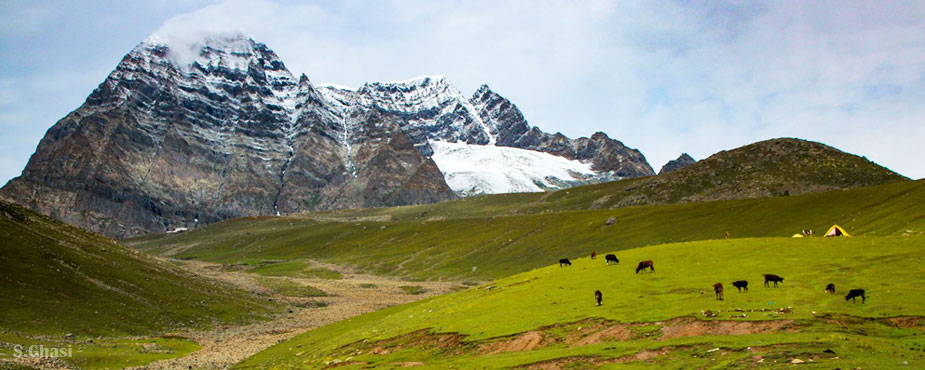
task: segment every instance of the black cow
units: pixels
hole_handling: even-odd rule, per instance
[[[847,295],[845,297],[846,302],[850,299],[854,304],[856,301],[856,297],[861,297],[862,299],[862,303],[865,303],[866,301],[865,291],[862,289],[851,289]]]
[[[605,257],[605,261],[607,265],[610,265],[611,263],[618,264],[619,262],[618,258],[613,254],[607,254]]]
[[[597,303],[597,306],[601,306],[602,304],[602,293],[598,290],[599,291],[595,291],[594,295]]]
[[[654,265],[653,261],[649,260],[651,261],[643,261],[639,262],[638,267],[637,265],[636,271],[637,275],[640,271],[643,271],[643,273],[646,268],[649,268],[651,272],[654,272]]]
[[[571,266],[571,263],[568,258],[564,258],[559,260],[560,267],[566,266]]]
[[[738,280],[740,281],[736,281],[732,282],[732,285],[737,288],[740,293],[741,293],[743,289],[744,289],[747,294],[748,290],[748,282],[744,280]]]
[[[826,292],[832,294],[834,294],[836,289],[834,283],[830,283],[826,286],[825,291]]]
[[[769,288],[769,283],[772,282],[774,283],[774,287],[778,287],[778,283],[782,283],[784,279],[784,278],[774,274],[763,274],[765,281],[764,280],[764,285]]]

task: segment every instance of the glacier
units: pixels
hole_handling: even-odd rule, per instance
[[[453,191],[462,196],[485,194],[531,192],[540,192],[594,182],[606,176],[591,169],[591,164],[542,152],[511,147],[430,140],[429,144],[433,150],[432,158],[444,175],[447,183]]]

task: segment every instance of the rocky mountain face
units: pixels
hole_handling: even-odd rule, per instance
[[[599,132],[590,138],[569,139],[559,134],[551,135],[529,126],[513,104],[483,86],[470,100],[443,78],[427,77],[400,82],[364,84],[359,90],[315,85],[304,75],[296,79],[270,48],[241,35],[211,36],[194,45],[177,45],[154,35],[131,51],[101,85],[91,93],[83,105],[56,123],[46,134],[21,175],[0,189],[1,196],[66,222],[116,237],[171,230],[242,216],[273,215],[323,209],[388,206],[436,202],[457,197],[461,192],[451,189],[440,166],[433,158],[432,142],[460,143],[476,147],[503,146],[543,152],[590,165],[594,172],[574,174],[575,179],[550,179],[538,175],[528,180],[561,186],[654,174],[641,154]],[[494,193],[490,184],[473,192]]]
[[[697,162],[689,154],[684,153],[676,159],[668,162],[662,167],[658,173],[660,175],[683,168]]]

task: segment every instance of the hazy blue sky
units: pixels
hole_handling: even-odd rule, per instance
[[[577,138],[600,130],[643,152],[655,170],[684,151],[699,160],[715,152],[774,137],[790,136],[819,141],[868,158],[912,178],[925,178],[925,33],[925,1],[890,2],[798,1],[793,2],[585,1],[211,1],[0,1],[0,184],[19,174],[44,133],[58,119],[79,106],[127,52],[151,33],[194,36],[207,32],[242,32],[275,50],[294,74],[305,73],[315,83],[329,82],[356,87],[367,81],[401,80],[422,75],[442,74],[468,95],[484,82],[517,104],[532,125]]]

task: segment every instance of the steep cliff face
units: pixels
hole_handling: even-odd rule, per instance
[[[59,121],[48,131],[22,173],[0,190],[1,196],[64,221],[117,238],[173,229],[244,216],[271,215],[335,208],[388,206],[436,202],[462,195],[508,191],[536,191],[614,179],[650,175],[652,171],[640,153],[601,133],[573,140],[529,126],[515,105],[484,86],[470,99],[442,77],[423,77],[401,82],[369,83],[357,89],[316,86],[304,75],[296,79],[269,47],[240,35],[221,35],[181,44],[152,36],[133,49],[80,107]],[[478,149],[501,147],[551,154],[569,160],[554,168],[521,162],[500,164],[529,175],[515,178],[524,186],[498,187],[494,181],[463,190],[450,187],[445,179],[485,174],[450,173],[432,157],[434,142],[463,144]],[[526,158],[517,154],[506,158]]]

